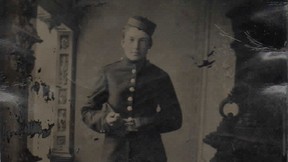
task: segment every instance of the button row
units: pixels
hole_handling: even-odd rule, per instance
[[[129,89],[129,91],[133,93],[134,91],[135,93],[135,87],[131,86]],[[128,106],[127,107],[127,111],[133,111],[133,107],[130,105]],[[133,77],[130,81],[130,83],[135,84],[136,83],[136,79],[134,78]],[[133,100],[133,97],[131,96],[130,96],[126,99],[130,102],[134,101]],[[132,69],[131,73],[132,71],[132,74],[136,74],[137,70],[136,72],[136,69]]]

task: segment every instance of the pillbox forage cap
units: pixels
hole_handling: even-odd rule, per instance
[[[139,30],[143,30],[145,32],[149,35],[152,36],[152,34],[153,34],[156,27],[156,24],[151,21],[148,19],[144,17],[140,16],[134,16],[130,18],[129,17],[127,24],[129,26],[135,27],[139,29]]]

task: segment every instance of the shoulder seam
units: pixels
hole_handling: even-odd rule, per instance
[[[114,62],[113,62],[106,65],[103,67],[107,67],[113,65],[113,64],[121,62],[121,60],[119,60]]]

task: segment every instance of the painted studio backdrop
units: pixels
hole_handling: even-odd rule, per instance
[[[149,61],[166,71],[171,78],[183,115],[182,127],[178,130],[161,135],[169,162],[221,162],[234,161],[241,162],[254,161],[280,162],[286,160],[287,119],[286,114],[287,50],[286,1],[256,0],[252,2],[243,0],[99,0],[0,0],[0,43],[1,61],[0,65],[1,137],[1,162],[31,162],[35,161],[48,162],[100,162],[104,135],[90,129],[82,122],[81,109],[87,101],[87,97],[93,92],[97,72],[104,66],[120,60],[125,55],[121,46],[122,30],[129,17],[137,15],[144,16],[156,23],[157,27],[153,36],[153,45],[148,54]]]

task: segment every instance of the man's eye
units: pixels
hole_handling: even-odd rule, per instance
[[[130,38],[129,41],[132,42],[135,40],[132,38]]]
[[[140,41],[145,43],[149,41],[147,39],[143,39],[141,40]]]

